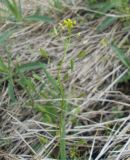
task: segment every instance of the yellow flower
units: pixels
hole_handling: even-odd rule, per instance
[[[72,29],[73,29],[76,24],[76,21],[74,20],[69,19],[65,19],[62,24],[60,22],[60,26],[63,28],[61,29],[66,28],[67,28],[68,32],[70,33]]]

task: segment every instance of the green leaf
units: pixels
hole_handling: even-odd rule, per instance
[[[19,4],[19,14],[22,19],[23,12],[22,9],[22,5],[21,0],[18,0],[19,2],[18,6]]]
[[[32,16],[28,16],[24,18],[30,21],[38,22],[41,21],[47,23],[51,23],[52,24],[53,23],[53,19],[47,16],[34,15],[30,15]]]
[[[85,58],[87,54],[86,51],[80,51],[78,55],[76,56],[80,59],[81,59]]]
[[[24,89],[29,96],[33,96],[36,91],[36,88],[34,83],[32,79],[32,78],[24,76],[24,74],[20,74],[19,77],[18,81],[17,81],[20,86]]]
[[[48,122],[51,123],[56,121],[57,115],[56,117],[57,112],[56,108],[52,105],[48,103],[48,104],[43,105],[39,104],[35,104],[34,109],[39,112],[42,113],[42,117],[44,121],[44,122]]]
[[[120,77],[119,83],[121,83],[125,82],[125,83],[129,81],[130,79],[130,72],[126,73],[121,79]]]
[[[16,72],[19,73],[29,72],[30,71],[43,68],[43,64],[38,62],[30,62],[32,63],[23,64],[19,66],[16,66]]]
[[[15,5],[15,1],[13,2],[10,2],[10,0],[7,0],[3,1],[3,2],[10,12],[15,13],[15,7],[14,9]],[[13,4],[14,3],[14,6]]]
[[[28,72],[34,70],[39,69],[43,69],[44,72],[47,78],[52,85],[55,89],[55,90],[59,91],[59,87],[57,82],[46,69],[46,65],[42,63],[37,62],[34,62],[30,63],[24,64],[20,66],[16,66],[16,72],[17,74],[20,73]]]
[[[9,31],[5,32],[1,34],[0,35],[0,44],[2,44],[12,35],[14,31]]]
[[[38,136],[38,138],[40,142],[40,143],[46,145],[44,144],[48,143],[48,139],[46,137],[42,136]]]
[[[3,61],[1,57],[0,59],[0,72],[7,73],[8,72],[8,68],[4,62]]]
[[[46,69],[45,65],[44,64],[43,69],[45,74],[47,78],[54,88],[55,90],[59,92],[59,86],[57,82],[52,76]]]
[[[42,48],[40,48],[40,55],[44,58],[48,59],[49,56],[47,51]]]
[[[70,73],[66,72],[63,78],[65,82],[66,81],[69,79],[69,74]]]
[[[13,85],[12,80],[9,80],[8,87],[8,94],[10,97],[12,102],[15,102],[16,100],[14,89]]]
[[[126,56],[122,49],[120,49],[116,46],[115,45],[111,45],[112,50],[114,51],[121,62],[128,68],[130,68],[130,62]]]
[[[33,76],[33,78],[39,81],[41,81],[41,77],[38,75],[34,73]]]
[[[106,17],[97,27],[97,29],[96,27],[97,32],[101,32],[108,28],[108,27],[114,23],[117,19],[116,17]]]
[[[74,69],[74,60],[72,58],[70,61],[70,66],[72,72]]]
[[[108,2],[103,2],[101,3],[94,3],[96,4],[92,5],[92,8],[98,10],[98,11],[102,11],[102,13],[106,13],[108,11],[115,6],[113,5],[115,4]]]
[[[19,1],[19,3],[16,3],[16,1],[5,0],[1,2],[6,6],[6,7],[8,10],[8,12],[10,12],[12,17],[13,16],[14,16],[16,21],[20,21],[22,18],[21,5],[20,0]]]
[[[61,10],[63,8],[62,5],[62,1],[60,0],[53,0],[54,6],[55,8]]]

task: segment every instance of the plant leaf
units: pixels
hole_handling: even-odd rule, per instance
[[[7,73],[8,72],[8,68],[4,62],[3,61],[1,57],[0,59],[0,72]]]
[[[108,28],[108,27],[114,23],[117,19],[116,17],[106,17],[97,27],[97,29],[96,27],[97,32],[101,32]]]
[[[104,13],[105,13],[110,10],[110,9],[114,7],[114,4],[109,2],[104,2],[100,3],[96,3],[92,5],[92,8],[103,12]]]
[[[57,82],[46,69],[46,68],[44,64],[43,69],[45,74],[47,78],[54,88],[55,90],[59,92],[59,86]]]
[[[43,69],[46,76],[49,81],[56,90],[59,90],[59,87],[57,82],[46,69],[46,65],[42,63],[37,62],[33,62],[31,63],[24,64],[20,66],[17,66],[16,69],[16,73],[22,73],[37,69]]]
[[[16,99],[14,89],[13,84],[11,80],[9,80],[8,87],[8,94],[10,97],[12,102],[15,102]]]
[[[40,55],[44,58],[48,59],[49,55],[47,51],[45,49],[41,48],[40,49]]]
[[[36,22],[41,21],[47,23],[51,23],[52,24],[53,23],[53,19],[47,16],[34,15],[30,15],[32,16],[28,16],[24,18],[27,19],[27,20]]]
[[[127,73],[123,76],[123,77],[119,79],[119,83],[121,83],[125,82],[125,83],[129,81],[130,79],[130,72],[129,72]]]
[[[115,45],[111,45],[112,50],[114,51],[121,62],[128,68],[130,68],[130,62],[126,56],[122,49],[120,49],[116,46]]]
[[[0,35],[0,44],[2,44],[12,35],[14,31],[9,31],[5,32],[1,34]]]
[[[85,58],[88,53],[86,52],[88,51],[83,51],[85,50],[81,51],[80,51],[77,56],[80,60],[81,59]]]
[[[43,68],[43,64],[38,62],[30,62],[32,63],[23,64],[19,66],[16,66],[16,72],[21,73],[27,72],[38,69]]]

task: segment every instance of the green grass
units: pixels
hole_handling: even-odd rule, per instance
[[[105,1],[91,0],[88,1],[86,1],[88,6],[89,3],[89,6],[91,9],[96,11],[95,17],[103,17],[104,15],[104,19],[101,22],[97,27],[97,32],[102,32],[108,28],[116,22],[118,21],[116,20],[121,21],[122,21],[124,25],[129,23],[130,15],[130,8],[128,7],[129,5],[129,0],[124,0],[126,1],[121,0],[117,1],[118,0],[108,0],[104,2]]]
[[[4,8],[0,8],[0,12],[2,16],[1,15],[1,19],[8,20],[14,22],[25,22],[23,21],[27,22],[25,21],[30,22],[39,22],[39,21],[47,23],[53,23],[53,19],[45,15],[40,15],[40,14],[36,12],[33,14],[26,16],[24,14],[22,9],[22,5],[23,1],[22,3],[21,0],[18,1],[18,3],[14,0],[1,0],[0,3],[3,7]]]
[[[21,4],[21,0],[17,1],[19,2],[17,4],[16,1],[8,0],[3,0],[5,1],[1,0],[0,2],[5,8],[6,13],[9,14],[9,18],[13,20],[13,19],[18,22],[22,20],[23,19],[22,10]],[[3,11],[2,9],[1,11]]]
[[[128,70],[127,74],[126,74],[118,81],[121,82],[128,82],[130,79],[130,70],[129,72],[130,68],[130,63],[129,58],[128,58],[123,50],[123,49],[118,48],[116,45],[113,45],[111,46],[114,53],[116,53],[117,57],[120,61]]]

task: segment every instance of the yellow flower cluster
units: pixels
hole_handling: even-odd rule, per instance
[[[76,24],[76,20],[66,19],[65,19],[62,24],[60,23],[61,28],[64,29],[66,28],[68,31],[70,33],[72,29],[73,29]]]

